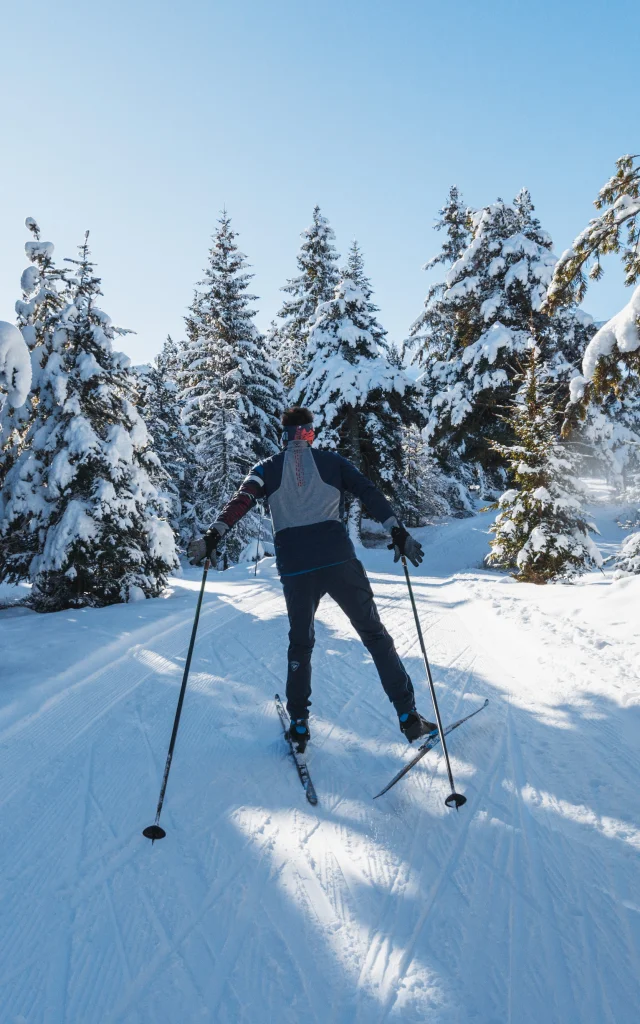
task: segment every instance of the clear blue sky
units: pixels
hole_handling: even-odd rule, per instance
[[[385,327],[399,341],[420,311],[428,280],[420,267],[439,247],[432,223],[451,183],[457,183],[471,206],[513,196],[522,185],[529,186],[539,217],[561,253],[593,213],[592,201],[620,154],[640,151],[639,4],[636,0],[539,0],[525,4],[514,0],[321,0],[101,0],[32,1],[4,6],[0,79],[2,150],[0,201],[0,319],[12,319],[24,260],[25,216],[35,216],[60,257],[72,254],[88,227],[105,294],[103,306],[116,322],[139,332],[122,345],[137,362],[155,355],[168,331],[180,337],[183,315],[206,260],[209,239],[221,206],[226,205],[254,271],[260,326],[265,328],[281,304],[280,286],[294,273],[299,237],[317,201],[332,223],[342,254],[355,236],[361,243]],[[618,260],[607,260],[604,282],[590,290],[584,306],[600,319],[613,315],[626,299]]]

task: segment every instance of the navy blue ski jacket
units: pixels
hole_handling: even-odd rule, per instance
[[[306,440],[292,440],[283,451],[257,464],[248,475],[236,493],[219,514],[214,525],[223,533],[247,513],[259,498],[267,498],[273,525],[277,568],[281,576],[300,574],[343,562],[356,557],[344,520],[344,494],[348,492],[360,498],[370,515],[389,529],[398,524],[391,505],[381,492],[349,461],[335,452],[312,449]]]

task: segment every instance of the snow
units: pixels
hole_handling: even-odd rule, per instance
[[[33,262],[39,259],[46,258],[50,258],[53,254],[55,248],[52,242],[29,241],[25,243],[25,251],[28,258]]]
[[[636,531],[625,538],[616,559],[615,565],[616,569],[615,576],[619,578],[632,574],[636,574],[640,575],[640,531]]]
[[[86,381],[95,376],[104,375],[104,371],[98,362],[93,353],[83,352],[77,359],[76,364],[78,368],[81,380]]]
[[[99,527],[91,516],[87,514],[86,507],[82,501],[74,499],[68,503],[56,528],[48,531],[42,556],[38,556],[36,560],[49,570],[53,570],[62,568],[68,555],[69,548],[76,544],[80,545],[89,543],[99,535]],[[34,572],[38,570],[35,566]]]
[[[419,531],[427,558],[412,574],[444,721],[460,716],[490,697],[489,708],[449,739],[454,777],[469,801],[457,814],[444,808],[447,785],[442,757],[434,751],[384,799],[371,800],[409,755],[367,656],[338,608],[326,598],[318,614],[310,770],[320,797],[317,809],[307,804],[281,738],[272,694],[283,685],[286,621],[282,591],[271,561],[210,574],[162,820],[169,835],[153,847],[139,833],[153,819],[202,572],[188,566],[162,599],[38,616],[20,607],[0,611],[0,774],[3,780],[0,824],[2,1021],[124,1024],[277,1022],[439,1024],[542,1024],[635,1024],[640,996],[640,813],[637,796],[640,779],[640,641],[636,624],[640,576],[617,581],[594,572],[575,585],[536,587],[478,568],[487,549],[490,513]],[[430,707],[403,577],[386,549],[361,550],[383,616],[415,683],[420,708]],[[623,536],[612,509],[594,509],[605,544],[616,546]]]
[[[549,492],[547,488],[542,485],[532,492],[532,497],[542,502],[548,502],[552,500]]]
[[[638,286],[625,307],[609,321],[596,333],[587,347],[583,359],[583,376],[588,379],[592,379],[599,357],[611,355],[616,345],[621,354],[634,352],[640,348],[640,286]]]
[[[321,360],[322,376],[318,374],[317,393],[310,404],[317,424],[330,423],[340,408],[347,404],[364,405],[371,393],[379,389],[383,392],[394,390],[402,395],[410,385],[410,381],[402,371],[391,366],[382,358],[374,358],[353,363],[349,363],[338,353]]]
[[[41,275],[38,267],[32,264],[25,269],[21,276],[21,288],[24,293],[29,296],[38,288],[41,280]]]
[[[171,527],[167,521],[159,519],[156,515],[148,518],[145,524],[145,528],[149,541],[149,552],[152,557],[164,558],[169,563],[175,559],[175,538]]]
[[[30,353],[20,331],[13,324],[0,320],[0,409],[4,400],[11,406],[19,409],[25,402],[31,388],[32,374]],[[2,387],[6,392],[6,397],[3,393]]]
[[[570,402],[574,404],[582,400],[587,382],[587,381],[584,377],[577,375],[572,378],[569,383],[570,398]]]
[[[462,365],[475,367],[485,358],[490,364],[494,364],[501,348],[511,348],[518,333],[503,325],[500,321],[496,321],[487,331],[482,334],[478,340],[464,349],[462,356]]]

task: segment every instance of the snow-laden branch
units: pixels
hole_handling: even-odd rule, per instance
[[[570,401],[575,404],[584,400],[586,386],[594,377],[600,360],[624,358],[640,350],[640,285],[634,291],[629,302],[622,310],[600,328],[591,340],[585,351],[582,366],[583,376],[574,378],[570,383]]]
[[[19,408],[24,404],[31,389],[32,373],[30,354],[26,344],[19,330],[11,323],[0,321],[0,385],[6,393],[6,401],[15,408]],[[3,396],[0,392],[0,408],[3,403]]]

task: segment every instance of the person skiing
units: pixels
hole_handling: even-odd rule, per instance
[[[394,643],[380,619],[366,571],[357,557],[344,522],[344,494],[348,492],[361,500],[370,514],[391,532],[396,563],[403,554],[417,567],[423,560],[423,549],[396,517],[388,500],[351,462],[333,451],[313,449],[314,433],[312,412],[296,406],[286,409],[281,418],[283,451],[256,464],[204,536],[191,542],[188,552],[196,564],[215,551],[226,534],[260,499],[267,499],[273,525],[277,568],[281,579],[290,624],[286,689],[287,710],[291,720],[289,736],[299,753],[303,752],[310,738],[309,713],[311,690],[311,658],[315,640],[314,619],[321,598],[328,593],[347,616],[372,657],[385,692],[397,712],[400,730],[410,743],[437,727],[417,712],[412,682],[396,651]]]

